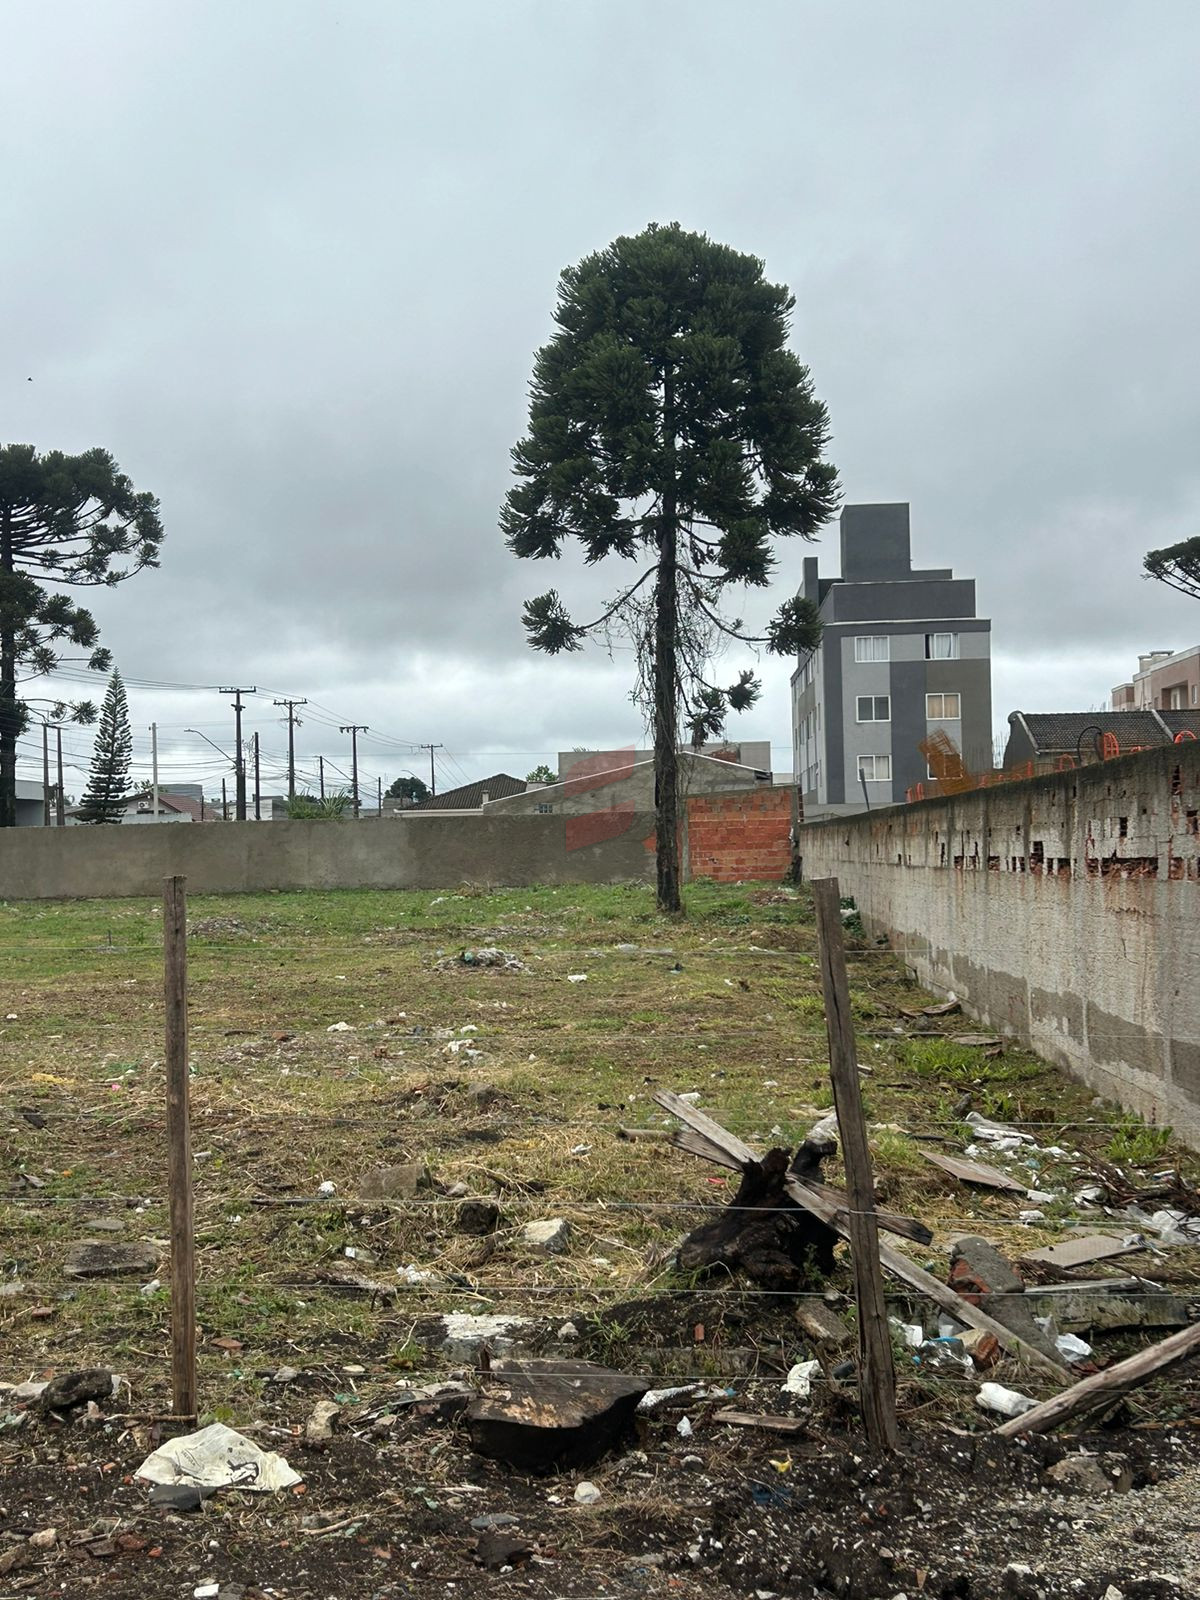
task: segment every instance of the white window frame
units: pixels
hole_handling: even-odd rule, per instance
[[[890,662],[890,635],[878,635],[856,636],[854,641],[855,663]]]
[[[890,695],[861,695],[856,697],[856,720],[859,724],[872,723],[890,723]],[[881,700],[886,706],[886,714],[882,716],[875,715],[875,707]],[[863,702],[869,703],[871,708],[871,715],[863,717],[862,712]]]
[[[959,659],[960,653],[960,637],[958,633],[948,632],[926,633],[925,640],[926,660],[944,660]],[[948,651],[944,654],[939,652],[936,643],[939,639],[949,641]]]
[[[857,756],[859,781],[891,783],[891,753],[862,755]],[[870,772],[864,771],[864,764],[870,762]],[[884,770],[880,770],[882,763]]]
[[[926,720],[939,722],[946,721],[961,721],[961,695],[959,691],[927,692],[926,697]],[[953,714],[948,714],[945,709],[945,701],[952,696],[958,702],[958,710]],[[942,701],[942,708],[941,712],[935,712],[931,706],[934,701]]]

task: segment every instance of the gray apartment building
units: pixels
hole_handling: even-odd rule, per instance
[[[807,816],[854,811],[904,801],[907,789],[932,779],[920,744],[937,731],[945,732],[972,772],[992,769],[990,621],[976,616],[975,580],[955,577],[951,569],[913,570],[911,561],[909,505],[899,503],[844,506],[840,520],[841,577],[819,577],[817,557],[804,559],[801,595],[818,605],[825,625],[821,643],[799,666],[791,679],[794,770]]]

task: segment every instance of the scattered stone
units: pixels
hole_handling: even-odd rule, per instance
[[[465,1097],[469,1104],[476,1109],[481,1110],[488,1108],[501,1100],[501,1093],[495,1085],[487,1082],[471,1084],[465,1091]]]
[[[820,1301],[810,1301],[802,1304],[795,1314],[796,1321],[807,1336],[819,1345],[837,1349],[850,1343],[856,1338],[853,1330]]]
[[[40,1397],[42,1410],[62,1412],[87,1402],[111,1398],[114,1392],[114,1376],[109,1370],[94,1368],[59,1375],[48,1382]]]
[[[285,1384],[293,1381],[300,1376],[300,1370],[289,1366],[281,1366],[271,1376],[268,1381],[279,1384]]]
[[[1048,1483],[1066,1493],[1094,1496],[1104,1495],[1114,1491],[1114,1483],[1106,1474],[1095,1456],[1080,1454],[1069,1455],[1045,1470],[1044,1477]]]
[[[143,1243],[119,1243],[101,1240],[86,1239],[77,1242],[70,1247],[64,1269],[67,1275],[79,1278],[115,1276],[133,1276],[143,1278],[152,1273],[158,1264],[159,1252],[154,1246]]]
[[[0,1298],[6,1299],[19,1297],[26,1290],[26,1285],[18,1280],[8,1280],[0,1285]]]
[[[959,1341],[978,1370],[988,1370],[998,1362],[1002,1354],[999,1342],[994,1335],[980,1329],[968,1328],[959,1337]]]
[[[473,1558],[477,1564],[489,1570],[498,1571],[523,1567],[533,1558],[533,1547],[528,1541],[504,1533],[486,1532],[481,1534],[477,1542]]]
[[[648,1379],[621,1374],[584,1361],[508,1360],[494,1364],[489,1378],[494,1391],[473,1401],[466,1412],[472,1447],[483,1456],[533,1471],[587,1465],[599,1458],[630,1429],[638,1402],[651,1386]]]
[[[322,1446],[331,1439],[335,1422],[341,1412],[341,1407],[333,1401],[324,1400],[317,1403],[305,1426],[305,1441],[311,1446]]]
[[[402,1164],[379,1166],[370,1170],[359,1179],[357,1190],[359,1198],[370,1200],[379,1199],[414,1199],[420,1192],[433,1189],[432,1180],[428,1167],[420,1163]]]
[[[476,1236],[488,1235],[496,1231],[500,1218],[499,1207],[493,1202],[482,1199],[467,1199],[459,1206],[456,1219],[457,1230],[461,1233]]]
[[[515,1353],[523,1339],[532,1335],[539,1325],[536,1319],[517,1315],[462,1313],[446,1313],[436,1318],[433,1324],[433,1341],[451,1361],[475,1364],[481,1346],[486,1346],[494,1357]]]
[[[29,1544],[35,1548],[43,1550],[50,1549],[56,1544],[58,1537],[58,1532],[56,1528],[50,1527],[34,1533],[29,1538]]]
[[[19,1403],[27,1403],[40,1398],[48,1386],[46,1381],[29,1380],[18,1384],[9,1391],[9,1398],[13,1401]]]
[[[566,1219],[557,1218],[531,1222],[522,1227],[520,1237],[525,1245],[543,1255],[552,1256],[567,1253],[570,1243],[570,1226]]]
[[[951,1260],[950,1286],[971,1303],[977,1305],[1005,1327],[1067,1371],[1067,1363],[1053,1341],[1036,1322],[1024,1295],[1025,1283],[1007,1260],[987,1241],[977,1236],[964,1236],[954,1243]]]
[[[489,1531],[496,1531],[512,1527],[518,1524],[519,1519],[515,1514],[504,1512],[485,1513],[472,1519],[470,1525],[472,1529],[478,1532]]]
[[[566,1321],[558,1328],[556,1337],[561,1341],[568,1342],[576,1340],[580,1337],[580,1330],[574,1322]]]
[[[573,1497],[576,1504],[587,1505],[598,1503],[602,1497],[601,1491],[594,1483],[585,1480],[580,1482],[576,1487]]]
[[[186,1513],[198,1511],[205,1499],[215,1492],[213,1489],[191,1484],[156,1484],[151,1485],[149,1501],[152,1506],[161,1507],[177,1512]]]

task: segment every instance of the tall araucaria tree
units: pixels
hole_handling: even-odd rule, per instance
[[[1144,568],[1147,575],[1155,578],[1191,597],[1200,598],[1200,537],[1192,537],[1173,546],[1149,552],[1144,559]]]
[[[524,621],[532,646],[552,654],[580,649],[586,636],[623,630],[634,642],[639,674],[634,696],[652,723],[655,755],[658,905],[668,913],[681,910],[678,849],[678,731],[682,714],[695,746],[722,733],[727,712],[751,707],[761,687],[749,669],[726,687],[711,682],[710,661],[730,637],[787,657],[812,649],[821,635],[816,609],[797,596],[784,601],[760,637],[749,636],[720,606],[732,585],[767,586],[775,563],[774,539],[791,536],[811,539],[838,507],[837,469],[823,458],[829,435],[826,409],[814,394],[808,370],[786,346],[794,300],[786,287],[766,282],[761,261],[670,223],[618,240],[561,274],[555,318],[558,331],[535,356],[528,434],[512,451],[517,483],[507,495],[500,522],[510,549],[520,558],[558,558],[567,539],[578,538],[588,565],[612,556],[645,566],[592,623],[575,624],[554,589],[526,603]]]
[[[78,819],[83,823],[114,824],[123,822],[128,794],[132,744],[126,695],[119,671],[113,670],[97,728],[88,783],[77,813]]]
[[[58,587],[113,586],[145,566],[155,566],[163,535],[157,500],[150,493],[138,493],[107,452],[96,448],[72,457],[57,451],[39,455],[31,445],[0,445],[0,828],[16,824],[16,745],[28,722],[28,701],[20,685],[54,671],[65,661],[85,663],[92,670],[107,671],[112,664],[109,652],[98,647],[99,630],[92,615],[67,595],[52,591]],[[95,721],[95,707],[90,701],[55,701],[50,715],[56,720]],[[73,646],[85,652],[81,657],[64,654]]]

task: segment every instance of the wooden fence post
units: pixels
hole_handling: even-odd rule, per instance
[[[857,1306],[860,1362],[860,1397],[867,1439],[872,1448],[894,1452],[898,1446],[893,1357],[880,1264],[872,1169],[862,1102],[844,948],[838,880],[832,878],[813,881],[821,977],[826,1015],[832,1086],[846,1172],[846,1186],[850,1205],[847,1230],[851,1244]]]
[[[163,905],[169,1209],[170,1233],[172,1369],[173,1412],[177,1417],[197,1418],[195,1355],[195,1274],[192,1165],[190,1130],[187,993],[187,922],[185,877],[175,876],[165,880]]]

